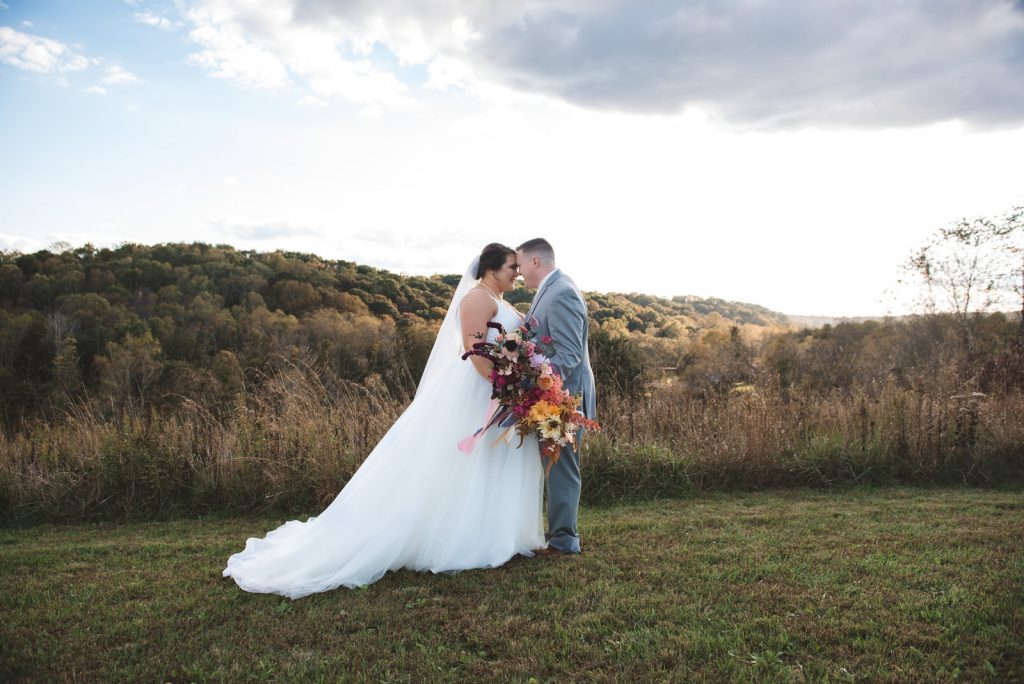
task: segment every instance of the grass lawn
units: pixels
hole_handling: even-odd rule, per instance
[[[394,572],[365,590],[339,590],[298,600],[244,593],[219,574],[228,555],[282,521],[268,518],[209,518],[146,523],[54,525],[0,529],[0,681],[531,681],[660,681],[664,680],[843,681],[1024,681],[1024,491],[1012,490],[886,488],[828,492],[801,490],[703,495],[689,500],[655,501],[581,511],[582,556],[555,560],[516,558],[501,569],[446,575]]]

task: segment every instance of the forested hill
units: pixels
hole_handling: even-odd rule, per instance
[[[320,309],[332,309],[340,313],[369,314],[400,320],[436,321],[442,319],[459,275],[408,276],[346,261],[322,259],[314,255],[280,251],[267,253],[237,250],[229,246],[195,243],[147,245],[125,244],[113,249],[67,248],[59,253],[44,250],[32,254],[0,253],[0,306],[8,316],[16,312],[58,313],[69,317],[70,326],[86,322],[79,316],[82,306],[104,300],[111,309],[106,319],[112,334],[150,320],[153,334],[170,321],[181,320],[187,311],[191,316],[239,306],[264,306],[269,310],[300,317]],[[786,325],[786,317],[761,306],[681,295],[668,299],[643,294],[587,293],[593,318],[600,323],[616,319],[633,332],[671,335],[675,323],[694,329],[720,326],[722,322],[760,326]],[[528,303],[533,291],[518,290],[507,296],[514,303]]]
[[[419,375],[460,275],[408,276],[345,261],[326,260],[306,253],[239,251],[227,245],[190,244],[124,245],[109,250],[87,246],[27,254],[0,252],[0,420],[9,425],[83,395],[112,407],[125,403],[148,404],[204,396],[214,404],[283,363],[313,363],[337,380],[361,382],[379,376],[390,388],[412,388]],[[691,297],[660,298],[646,295],[587,293],[598,341],[631,338],[668,343],[699,337],[711,329],[722,335],[734,326],[746,334],[785,326],[785,317],[758,306]],[[525,309],[533,293],[520,288],[508,298]],[[610,372],[623,365],[614,356],[604,355]],[[677,362],[667,356],[653,365],[670,366]]]

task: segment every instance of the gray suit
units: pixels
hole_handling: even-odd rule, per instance
[[[536,293],[527,318],[535,317],[539,322],[535,329],[538,341],[542,336],[550,336],[554,341],[551,362],[563,379],[563,386],[574,395],[582,394],[581,410],[588,418],[596,419],[596,389],[588,351],[588,315],[585,300],[571,278],[556,269]],[[581,484],[579,455],[574,448],[564,447],[547,480],[548,522],[547,537],[551,546],[565,552],[575,553],[580,551],[577,523]],[[577,434],[577,444],[581,435]]]

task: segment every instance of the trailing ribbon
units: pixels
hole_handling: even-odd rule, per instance
[[[473,450],[477,441],[489,428],[502,422],[511,414],[511,409],[500,406],[496,399],[492,398],[488,404],[483,422],[483,426],[472,434],[466,437],[457,444],[459,450],[466,454],[470,454]]]

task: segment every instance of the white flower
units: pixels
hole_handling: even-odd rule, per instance
[[[562,445],[559,440],[560,432],[557,428],[551,428],[543,424],[540,428],[540,434],[543,439],[555,442],[557,444]]]

